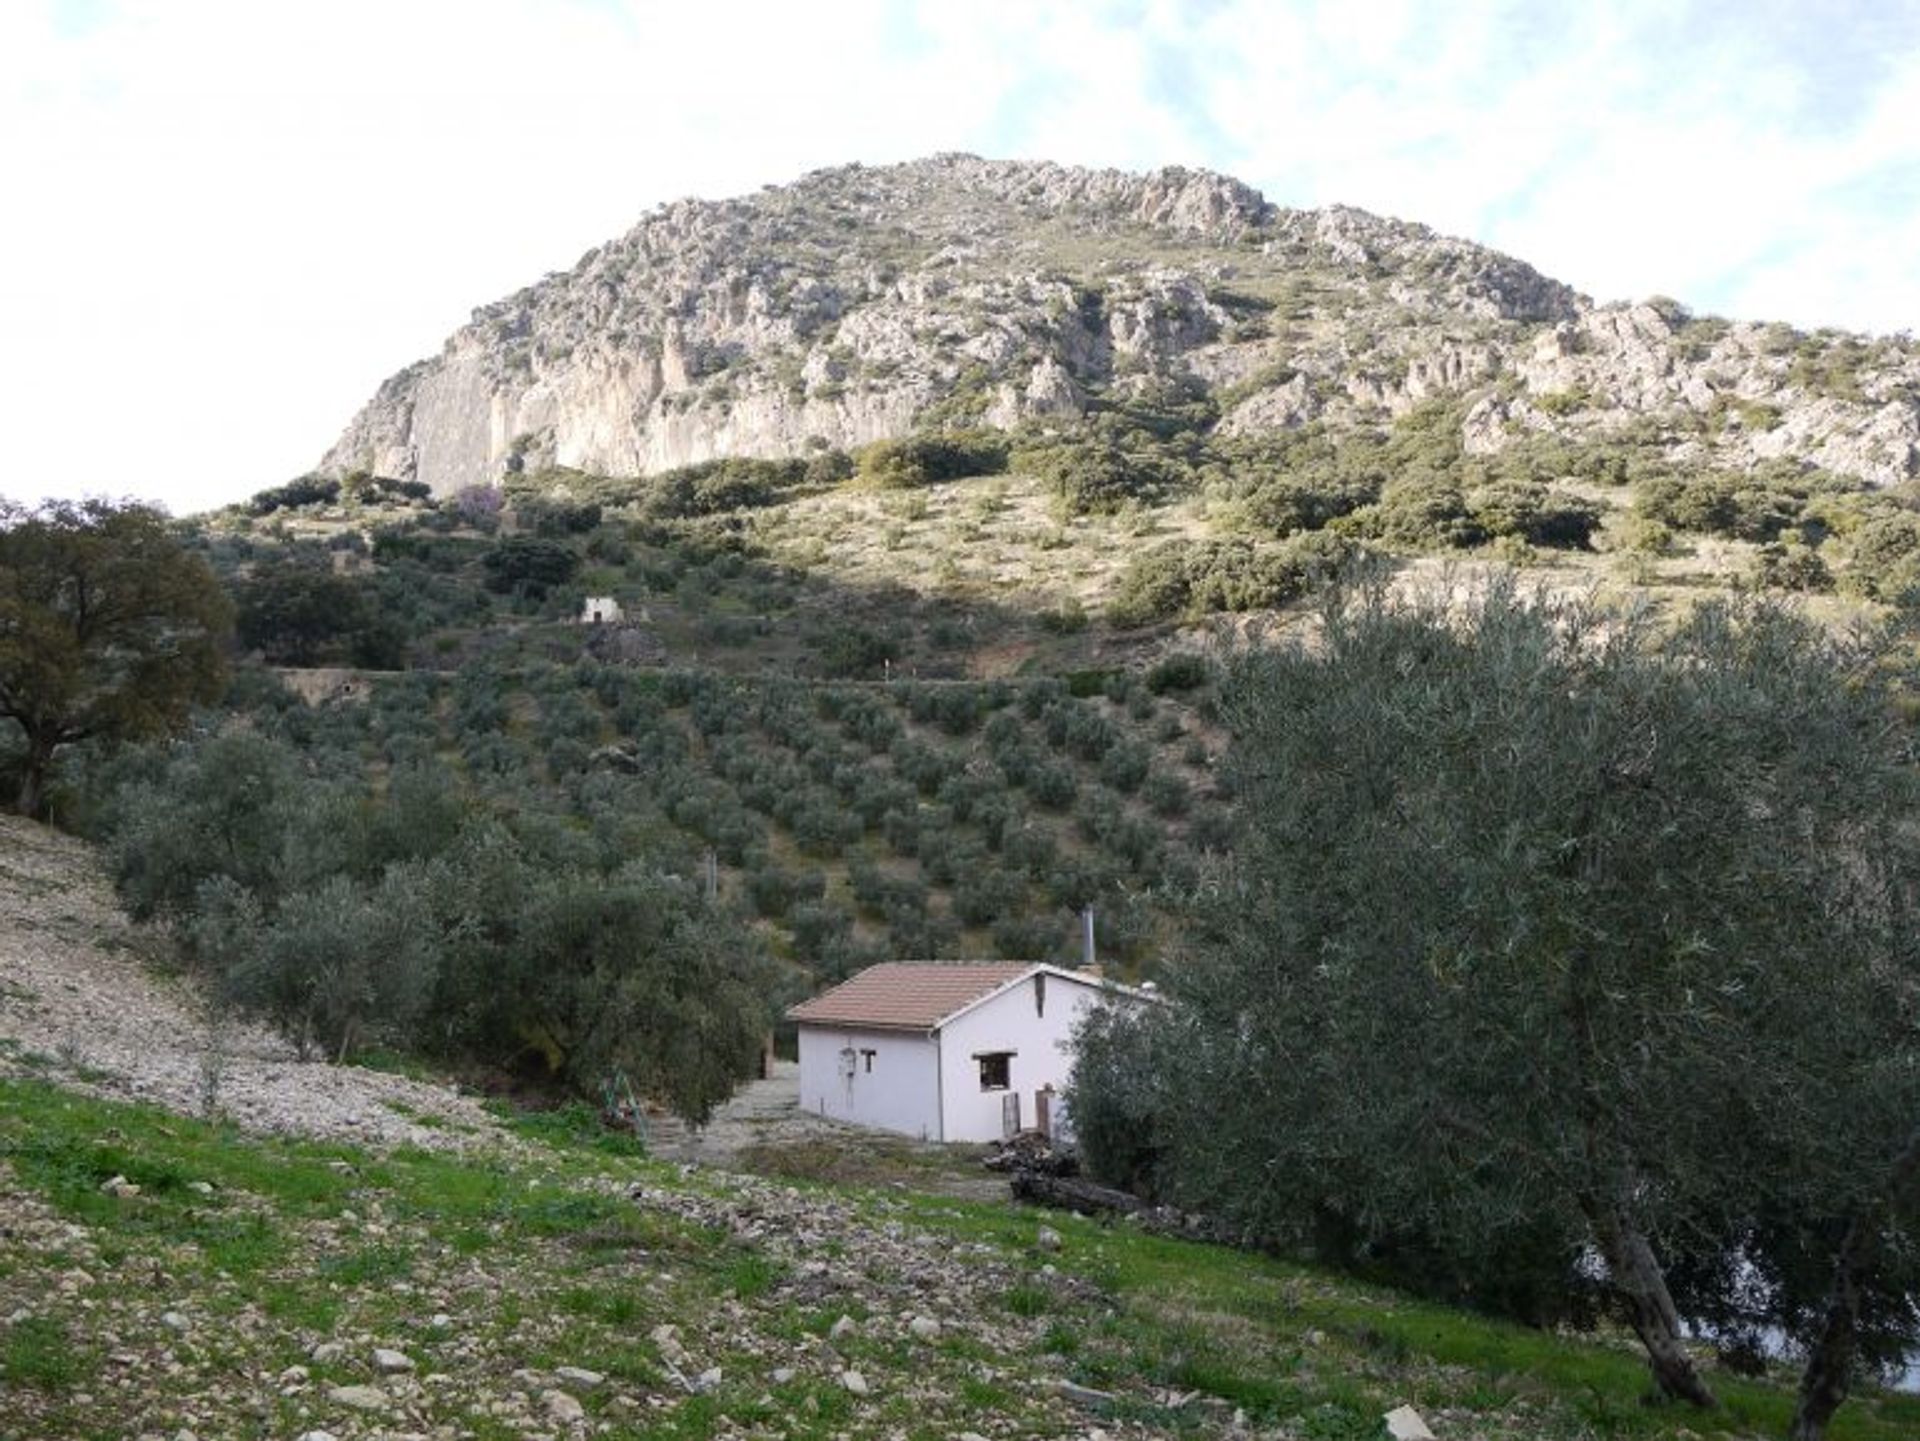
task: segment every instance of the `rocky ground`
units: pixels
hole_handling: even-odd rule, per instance
[[[1039,1362],[1050,1287],[1069,1299],[1087,1288],[1054,1268],[1061,1233],[1028,1219],[1024,1246],[997,1237],[960,1244],[913,1223],[906,1200],[834,1197],[754,1178],[711,1173],[700,1180],[642,1162],[589,1174],[518,1169],[486,1173],[477,1205],[457,1198],[476,1178],[433,1161],[363,1164],[268,1154],[240,1166],[207,1153],[154,1151],[129,1125],[116,1127],[106,1156],[75,1134],[62,1147],[99,1160],[59,1208],[21,1179],[45,1183],[50,1124],[35,1144],[0,1129],[21,1160],[0,1166],[0,1349],[31,1385],[0,1389],[0,1439],[48,1436],[382,1438],[641,1436],[965,1435],[976,1409],[985,1434],[1148,1434],[1152,1429],[1090,1422],[1080,1408],[1110,1399],[1074,1388]],[[1005,1296],[1036,1298],[1009,1310]]]
[[[183,979],[163,973],[170,954],[163,936],[134,927],[118,909],[90,849],[70,836],[12,817],[0,816],[0,1076],[30,1065],[94,1094],[146,1100],[190,1114],[224,1114],[249,1131],[344,1138],[382,1146],[403,1144],[455,1149],[498,1134],[496,1121],[473,1099],[446,1088],[376,1071],[301,1059],[287,1042],[266,1029],[214,1013]]]

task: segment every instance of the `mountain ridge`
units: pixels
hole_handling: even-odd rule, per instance
[[[389,377],[321,461],[321,473],[426,481],[438,495],[553,466],[612,475],[644,475],[722,457],[786,458],[954,425],[1068,425],[1107,399],[1172,385],[1218,401],[1223,434],[1262,434],[1321,420],[1335,430],[1376,425],[1438,396],[1463,400],[1466,449],[1485,455],[1528,433],[1583,438],[1643,422],[1663,427],[1670,457],[1741,469],[1780,459],[1887,486],[1920,474],[1920,352],[1911,341],[1692,316],[1672,300],[1599,304],[1519,260],[1421,226],[1342,206],[1293,211],[1226,175],[1174,166],[1142,174],[949,154],[887,167],[834,167],[734,200],[675,200],[536,284],[479,308],[438,353]]]

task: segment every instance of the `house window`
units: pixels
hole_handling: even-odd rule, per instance
[[[873,1066],[876,1050],[863,1048],[860,1053],[863,1061],[863,1069],[865,1073],[872,1074]]]
[[[1010,1086],[1010,1063],[1013,1052],[980,1053],[976,1058],[979,1064],[981,1091],[1007,1090]]]

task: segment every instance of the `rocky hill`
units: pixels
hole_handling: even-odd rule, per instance
[[[905,166],[832,168],[743,199],[670,203],[566,270],[479,310],[441,351],[388,379],[323,459],[322,471],[424,481],[438,494],[555,466],[604,475],[642,475],[722,457],[788,458],[953,425],[1062,424],[1098,405],[1172,385],[1210,400],[1223,437],[1289,430],[1318,419],[1331,431],[1381,423],[1435,398],[1456,401],[1467,452],[1492,455],[1523,435],[1586,441],[1630,428],[1676,461],[1739,470],[1781,458],[1884,486],[1920,472],[1920,350],[1911,342],[1692,316],[1672,300],[1599,305],[1519,261],[1465,241],[1349,208],[1287,210],[1227,176],[1175,168],[1139,175],[946,154]]]

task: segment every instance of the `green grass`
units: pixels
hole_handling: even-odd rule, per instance
[[[784,1276],[786,1268],[768,1257],[755,1253],[741,1254],[727,1269],[727,1284],[733,1295],[742,1300],[750,1300],[766,1294]]]
[[[1022,1282],[1003,1297],[1009,1311],[1047,1318],[1053,1349],[1070,1357],[1075,1378],[1104,1389],[1140,1376],[1176,1390],[1194,1390],[1281,1422],[1297,1417],[1302,1435],[1367,1435],[1382,1411],[1409,1401],[1428,1409],[1463,1407],[1497,1415],[1546,1414],[1537,1434],[1607,1436],[1784,1435],[1792,1407],[1791,1386],[1718,1375],[1711,1378],[1723,1407],[1709,1416],[1670,1406],[1649,1406],[1647,1372],[1636,1350],[1624,1342],[1557,1335],[1430,1303],[1278,1260],[1097,1225],[1076,1217],[1048,1217],[1067,1242],[1055,1265],[1098,1286],[1112,1309],[1067,1302],[1035,1281]],[[1028,1214],[926,1199],[913,1203],[917,1218],[958,1236],[1028,1251],[1038,1219]],[[1834,1441],[1887,1441],[1920,1435],[1920,1397],[1871,1392],[1848,1401],[1830,1431]]]
[[[612,1156],[637,1157],[646,1155],[645,1143],[634,1133],[608,1128],[593,1107],[578,1102],[548,1110],[529,1110],[504,1106],[492,1107],[515,1131],[550,1144],[588,1149]]]
[[[899,1190],[787,1182],[857,1226],[925,1234],[979,1283],[939,1301],[973,1308],[931,1344],[906,1338],[902,1318],[928,1301],[883,1298],[907,1277],[864,1256],[860,1232],[823,1224],[801,1252],[785,1251],[743,1228],[728,1181],[607,1152],[597,1134],[561,1123],[531,1158],[462,1157],[404,1147],[386,1154],[241,1135],[226,1127],[72,1095],[40,1080],[0,1080],[0,1178],[81,1230],[57,1247],[25,1248],[0,1236],[0,1317],[0,1397],[21,1413],[15,1431],[60,1441],[94,1434],[70,1398],[114,1375],[100,1332],[172,1346],[180,1369],[141,1372],[142,1415],[127,1426],[169,1434],[179,1410],[219,1376],[270,1378],[294,1363],[311,1365],[318,1386],[369,1380],[363,1339],[323,1366],[307,1359],[316,1341],[376,1337],[457,1383],[422,1398],[426,1419],[484,1438],[522,1433],[484,1406],[517,1370],[581,1364],[609,1377],[585,1402],[609,1435],[703,1438],[758,1429],[796,1436],[1043,1435],[1108,1422],[1150,1435],[1215,1435],[1233,1413],[1301,1438],[1377,1438],[1381,1412],[1407,1402],[1496,1441],[1781,1436],[1792,1404],[1789,1385],[1715,1376],[1724,1405],[1712,1415],[1645,1404],[1645,1366],[1624,1341],[1543,1334],[1279,1261],[1058,1216]],[[1867,1393],[1841,1409],[1833,1441],[1894,1441],[1920,1434],[1920,1398]],[[684,1328],[698,1369],[719,1366],[725,1379],[712,1394],[686,1395],[649,1337],[662,1321]],[[1073,1423],[1048,1381],[1059,1374],[1114,1397]],[[859,1285],[823,1296],[808,1291],[801,1259],[859,1271]],[[271,1393],[259,1401],[288,1435],[326,1421]],[[633,1182],[687,1198],[678,1208],[629,1200]],[[155,1323],[161,1307],[180,1308],[194,1323],[178,1341]],[[875,1394],[856,1399],[836,1379],[847,1364],[867,1374]],[[50,1307],[60,1279],[85,1265],[95,1279]],[[98,1187],[116,1173],[143,1187],[139,1196],[112,1198]],[[797,1357],[793,1380],[770,1381],[771,1355]],[[1042,1223],[1062,1234],[1058,1253],[1035,1245]],[[857,1322],[852,1336],[830,1337],[842,1314]],[[103,1326],[104,1313],[128,1305],[137,1313]],[[476,1272],[499,1283],[474,1292]]]
[[[9,1387],[33,1388],[44,1391],[59,1391],[72,1389],[92,1368],[90,1356],[77,1349],[61,1323],[49,1317],[29,1317],[9,1327],[0,1338],[0,1381]]]
[[[373,1246],[358,1249],[341,1256],[327,1258],[320,1263],[317,1272],[319,1279],[328,1284],[355,1287],[392,1282],[407,1277],[412,1270],[412,1257],[405,1249],[389,1246]]]
[[[1052,1298],[1046,1289],[1038,1285],[1020,1284],[1009,1289],[1003,1296],[1003,1303],[1008,1311],[1017,1316],[1032,1318],[1044,1314],[1052,1308]]]

